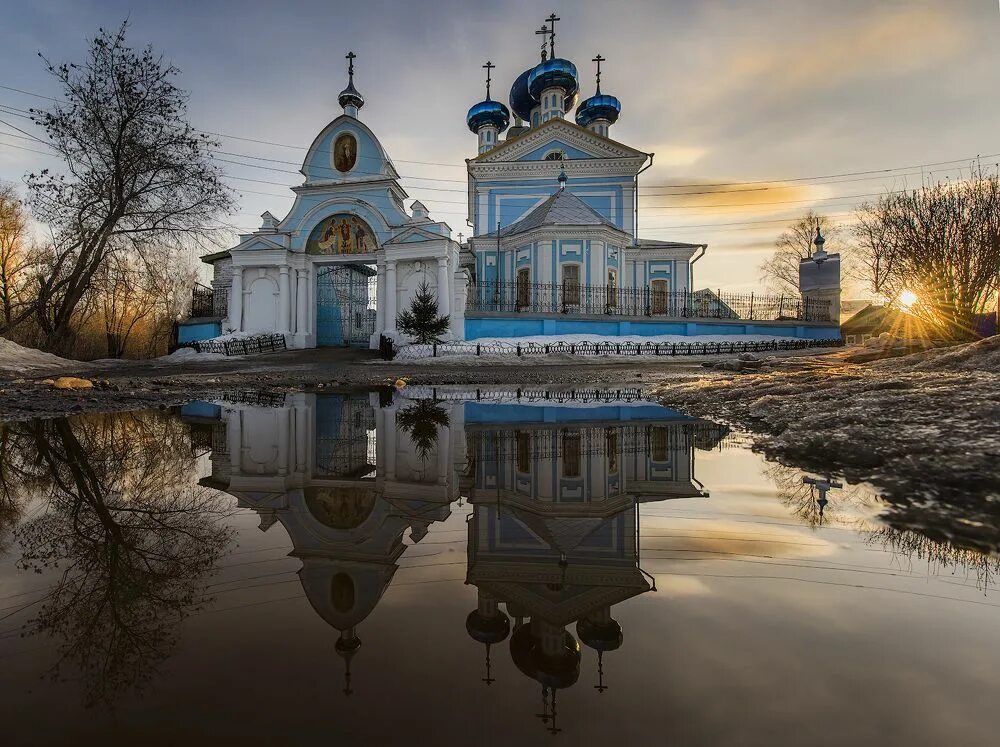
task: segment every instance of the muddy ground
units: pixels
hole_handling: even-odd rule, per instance
[[[673,380],[717,375],[703,364],[735,359],[735,355],[634,361],[563,360],[549,364],[518,365],[478,362],[408,363],[379,361],[369,350],[319,349],[284,352],[243,358],[186,361],[182,363],[159,361],[113,361],[73,364],[55,369],[35,369],[29,374],[0,370],[0,420],[19,420],[95,411],[116,411],[166,406],[229,392],[250,390],[266,392],[319,391],[332,387],[391,385],[403,376],[412,384],[522,385],[612,385],[645,386]],[[58,391],[41,381],[56,376],[76,376],[95,381],[95,388],[76,391]],[[786,352],[785,356],[808,356],[824,350]]]

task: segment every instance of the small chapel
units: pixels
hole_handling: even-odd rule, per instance
[[[281,334],[290,348],[348,345],[377,348],[383,336],[403,345],[408,341],[397,329],[397,318],[423,286],[436,297],[439,314],[449,318],[446,340],[576,334],[611,335],[806,334],[801,326],[788,329],[771,326],[720,325],[720,320],[741,319],[710,290],[694,291],[693,266],[706,252],[707,244],[642,239],[637,236],[639,175],[653,164],[653,155],[612,139],[623,107],[619,99],[601,89],[602,55],[596,55],[593,94],[583,99],[577,65],[556,53],[556,17],[553,13],[536,33],[542,38],[539,60],[514,77],[506,105],[491,97],[494,63],[485,63],[485,98],[469,108],[465,122],[477,139],[477,153],[466,160],[469,239],[457,242],[449,225],[433,219],[424,204],[410,199],[386,149],[360,116],[366,100],[355,85],[355,53],[348,53],[347,85],[337,98],[343,113],[324,127],[305,154],[293,206],[282,219],[265,212],[259,230],[240,237],[237,246],[202,258],[212,266],[216,319],[189,328],[187,341],[234,333]],[[716,327],[690,321],[708,317]]]

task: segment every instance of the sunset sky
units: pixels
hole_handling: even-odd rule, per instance
[[[37,134],[23,111],[47,101],[8,88],[49,96],[60,94],[36,53],[60,62],[83,58],[89,35],[130,15],[132,45],[151,44],[182,70],[177,83],[190,92],[191,122],[200,129],[274,144],[222,138],[225,159],[246,162],[255,156],[264,168],[224,163],[232,184],[242,195],[237,212],[226,221],[244,232],[258,227],[260,212],[284,215],[293,199],[284,187],[302,181],[296,169],[313,137],[340,112],[335,98],[346,82],[344,53],[358,53],[356,85],[368,100],[361,116],[386,146],[409,191],[457,233],[466,233],[464,158],[475,156],[476,138],[465,127],[465,111],[483,95],[481,64],[489,57],[496,65],[496,89],[504,101],[514,76],[537,60],[536,29],[551,10],[559,14],[557,52],[578,64],[583,96],[593,92],[593,55],[606,56],[601,88],[621,98],[623,111],[610,136],[655,155],[654,167],[641,176],[640,234],[647,238],[708,242],[709,252],[696,268],[696,285],[738,289],[758,288],[757,267],[786,221],[810,208],[847,221],[853,206],[888,189],[919,186],[922,178],[959,178],[978,154],[990,166],[1000,160],[1000,13],[997,0],[777,0],[634,2],[470,3],[465,0],[418,2],[145,2],[40,1],[16,4],[7,0],[0,40],[0,120]],[[59,163],[34,151],[43,147],[0,123],[0,180],[22,185],[24,172]]]

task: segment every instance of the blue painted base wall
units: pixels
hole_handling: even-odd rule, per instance
[[[793,337],[804,339],[839,339],[841,335],[839,325],[799,325],[784,323],[725,321],[700,322],[696,321],[626,321],[575,319],[481,317],[465,319],[465,334],[467,340],[498,337],[523,337],[543,335],[571,335],[642,336],[673,335],[693,336],[698,335],[759,335]]]
[[[214,321],[212,322],[196,322],[192,323],[182,322],[178,324],[178,343],[183,344],[201,341],[213,338],[221,335],[221,322]]]

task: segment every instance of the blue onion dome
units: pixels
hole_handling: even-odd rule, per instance
[[[553,58],[540,62],[528,75],[528,90],[536,103],[545,89],[555,87],[562,89],[565,97],[564,111],[569,111],[574,103],[579,89],[577,68],[573,63],[561,58]]]
[[[511,88],[509,98],[510,109],[519,117],[524,120],[530,121],[531,111],[538,103],[537,99],[532,98],[528,86],[528,79],[533,69],[529,69],[522,72],[514,82]]]
[[[489,644],[499,643],[506,639],[510,632],[510,621],[508,616],[500,610],[496,615],[490,616],[484,615],[477,610],[473,610],[468,616],[466,622],[467,633],[475,640],[480,643]]]
[[[614,619],[598,623],[585,619],[579,620],[576,627],[577,633],[583,643],[592,649],[603,652],[616,650],[623,644],[623,633],[621,625]]]
[[[510,116],[508,108],[499,102],[487,99],[472,106],[469,110],[467,116],[467,124],[472,133],[477,133],[483,126],[492,125],[502,132],[508,127]]]
[[[338,95],[338,102],[342,108],[346,108],[352,106],[358,109],[362,108],[365,102],[364,97],[357,90],[354,86],[352,76],[347,87]]]
[[[607,120],[610,124],[614,124],[619,117],[621,110],[621,102],[614,96],[599,93],[584,100],[576,111],[575,120],[578,125],[584,127],[599,119]]]

